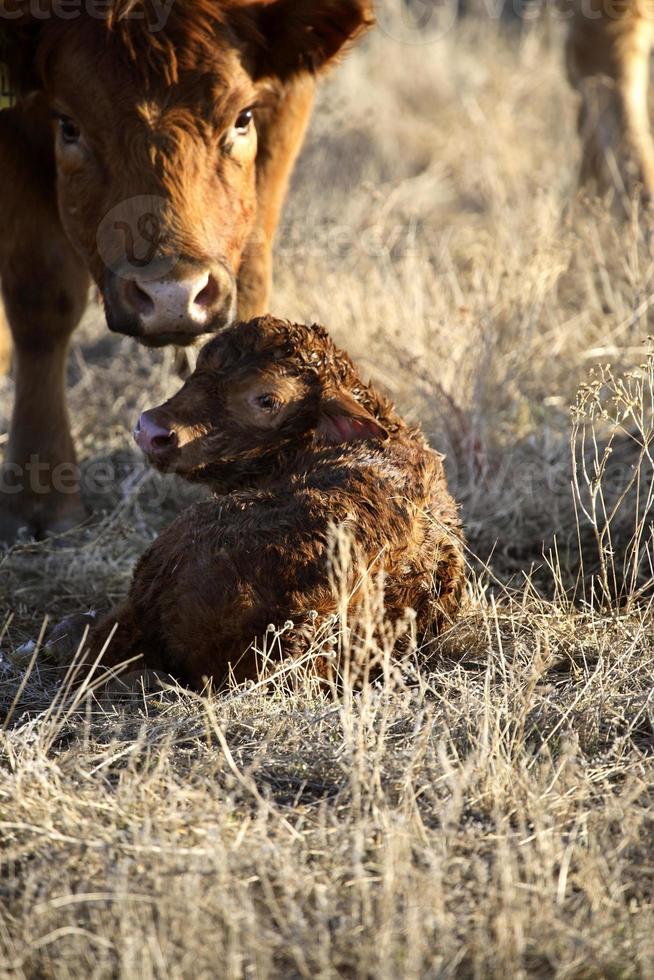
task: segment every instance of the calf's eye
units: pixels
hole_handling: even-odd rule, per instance
[[[59,129],[63,143],[70,145],[77,143],[81,136],[80,130],[76,123],[69,117],[65,116],[59,116],[58,120],[59,124]]]
[[[281,404],[280,400],[273,395],[268,393],[256,397],[255,401],[257,406],[263,410],[269,412],[277,410]]]

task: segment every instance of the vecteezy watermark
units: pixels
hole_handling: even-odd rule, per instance
[[[13,498],[25,493],[33,498],[46,497],[51,494],[70,496],[81,494],[84,499],[105,498],[110,499],[123,498],[146,483],[148,500],[152,505],[161,506],[170,498],[178,496],[175,481],[155,473],[144,461],[135,461],[132,467],[118,464],[112,459],[103,458],[86,461],[81,467],[76,463],[68,462],[51,463],[33,453],[25,463],[6,461],[0,467],[0,511],[3,498]]]
[[[78,466],[70,461],[53,465],[43,460],[37,455],[32,455],[26,463],[22,465],[11,461],[6,461],[0,469],[0,494],[14,495],[27,491],[35,495],[45,495],[53,491],[62,494],[77,494],[80,488],[80,472]]]
[[[449,33],[465,10],[465,0],[377,0],[376,15],[378,25],[382,32],[394,40],[406,45],[427,45],[439,40]],[[510,15],[524,20],[531,20],[540,15],[545,6],[550,6],[552,0],[477,0],[474,11],[478,16],[497,21]]]
[[[392,39],[406,45],[426,45],[442,39],[455,25],[468,6],[465,0],[376,0],[376,18],[380,30]],[[622,20],[625,10],[625,0],[474,0],[473,12],[477,17],[495,21],[503,19],[533,22],[546,12],[551,20],[566,22],[573,20]],[[645,3],[639,7],[638,16],[641,21],[654,21],[654,6]]]
[[[154,281],[169,273],[176,265],[179,259],[177,254],[162,250],[166,237],[166,229],[169,223],[170,202],[165,197],[154,195],[139,195],[120,202],[107,213],[99,225],[97,235],[97,249],[99,255],[109,270],[121,278],[142,281]]]
[[[327,220],[314,216],[308,216],[301,221],[293,220],[284,221],[278,232],[277,255],[288,259],[330,257],[342,259],[348,257],[384,258],[391,255],[395,258],[412,254],[419,254],[421,244],[417,222],[409,220],[405,221],[376,223],[363,228],[359,225]]]
[[[25,16],[37,21],[55,19],[71,21],[85,15],[98,20],[105,20],[110,17],[115,0],[0,0],[0,20],[17,20]],[[154,33],[163,30],[176,0],[149,0],[148,4],[136,4],[127,10],[122,19],[145,22],[148,30]]]
[[[404,44],[417,45],[430,44],[446,35],[456,23],[459,12],[459,0],[378,0],[375,9],[376,20],[381,31],[394,40]]]

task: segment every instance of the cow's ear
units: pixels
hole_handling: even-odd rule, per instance
[[[300,72],[317,72],[337,56],[344,46],[355,39],[373,23],[372,0],[274,0],[270,2],[252,3],[235,14],[243,25],[245,16],[249,22],[248,38],[255,78],[276,77],[284,80]]]
[[[323,398],[320,404],[318,420],[315,432],[315,440],[333,445],[369,439],[385,441],[390,436],[385,427],[347,392],[339,391],[333,396]]]

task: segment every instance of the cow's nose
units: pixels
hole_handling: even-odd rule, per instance
[[[134,432],[134,438],[138,446],[148,456],[159,456],[175,448],[177,444],[177,436],[175,432],[162,426],[153,419],[150,413],[146,411],[141,414]]]
[[[209,329],[216,314],[225,303],[225,291],[217,273],[208,270],[194,271],[181,278],[153,280],[130,279],[125,285],[123,297],[126,306],[137,315],[146,333],[167,332],[190,327],[201,333],[204,327]]]

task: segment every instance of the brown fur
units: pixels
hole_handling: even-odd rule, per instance
[[[579,126],[582,143],[581,183],[594,185],[601,194],[614,188],[622,195],[641,191],[644,202],[650,202],[654,194],[654,149],[648,111],[649,59],[654,39],[654,0],[589,0],[576,6],[568,37],[566,53],[569,78],[581,95]]]
[[[418,426],[407,426],[387,399],[363,381],[346,353],[336,348],[323,328],[299,326],[266,317],[228,329],[202,350],[195,373],[170,401],[146,415],[175,434],[175,444],[154,459],[157,466],[213,487],[214,498],[190,508],[157,539],[138,564],[127,601],[90,631],[89,656],[95,658],[116,622],[118,630],[103,662],[113,666],[136,656],[145,667],[172,674],[182,682],[198,687],[206,676],[223,683],[230,670],[238,681],[255,677],[260,665],[252,645],[273,624],[295,623],[295,629],[282,637],[279,655],[287,659],[305,652],[314,610],[320,622],[337,611],[338,598],[330,562],[330,542],[339,527],[352,536],[353,556],[347,575],[350,611],[355,611],[366,591],[359,584],[368,576],[383,575],[386,617],[393,622],[413,608],[420,639],[450,623],[457,613],[464,577],[462,536],[456,504],[448,493],[441,456],[430,448]],[[318,657],[315,667],[323,676],[330,670],[327,661]]]
[[[104,20],[83,13],[74,20],[21,18],[0,20],[15,87],[23,95],[14,108],[0,112],[0,211],[3,217],[0,263],[2,293],[14,341],[17,396],[6,461],[22,470],[33,455],[45,467],[42,482],[61,464],[75,461],[66,414],[63,378],[68,340],[81,315],[91,275],[103,295],[110,328],[156,346],[166,342],[187,343],[199,332],[222,329],[234,316],[247,317],[265,311],[270,284],[272,241],[293,164],[300,148],[313,102],[313,76],[371,21],[368,0],[266,0],[176,0],[162,30],[148,29],[155,12],[150,0],[114,0]],[[207,271],[216,285],[211,324],[201,330],[176,320],[170,329],[147,332],[130,304],[129,236],[142,215],[144,194],[156,202],[157,234],[148,269],[156,280],[180,279],[194,270]],[[26,488],[19,494],[4,494],[0,506],[0,536],[11,537],[22,524],[37,532],[74,524],[83,513],[78,495],[47,489],[38,495]],[[256,103],[254,124],[242,133],[234,126],[244,109]],[[52,119],[52,109],[77,126],[78,139],[65,141],[63,124]],[[30,9],[16,0],[0,0],[4,13]],[[121,221],[102,222],[118,205]]]

